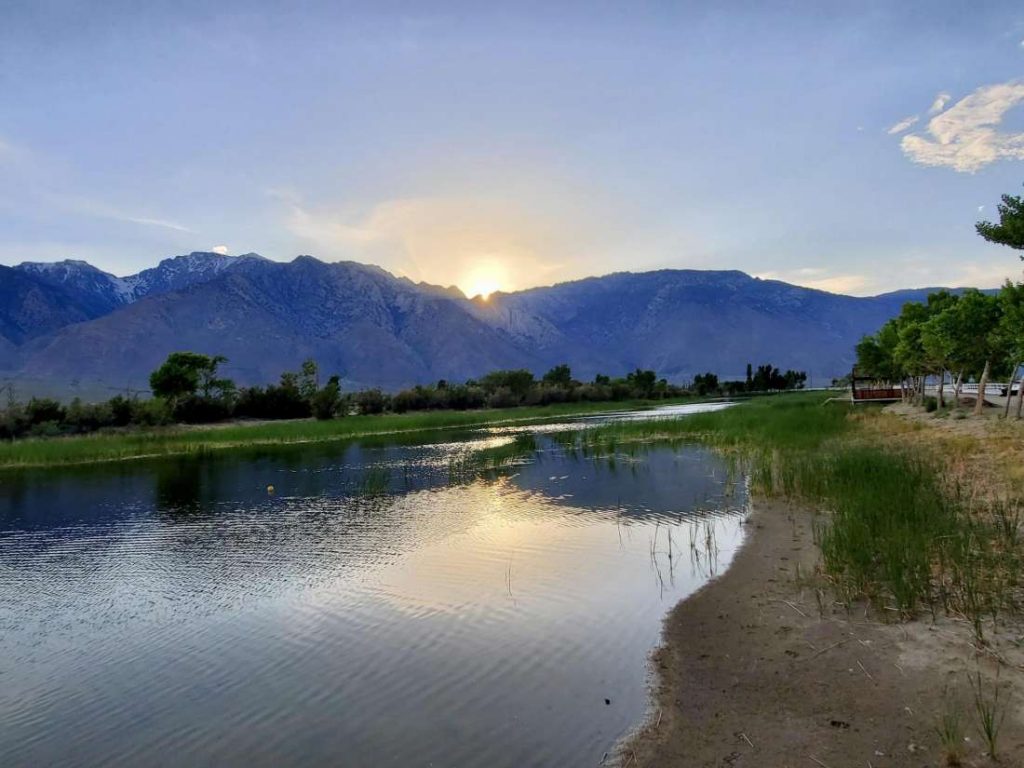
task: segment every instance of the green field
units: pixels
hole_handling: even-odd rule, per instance
[[[410,433],[439,429],[468,428],[497,424],[520,423],[537,423],[580,415],[652,407],[690,401],[665,400],[559,404],[546,406],[472,411],[434,411],[399,414],[361,415],[326,421],[304,420],[251,423],[236,423],[203,427],[169,427],[130,430],[60,438],[26,439],[0,443],[0,469],[40,467],[126,460],[141,458],[192,454],[227,449],[331,441],[379,435]]]

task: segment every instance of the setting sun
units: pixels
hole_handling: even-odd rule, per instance
[[[485,300],[496,291],[507,290],[509,286],[508,276],[506,267],[500,261],[493,259],[484,259],[476,262],[471,269],[459,282],[459,286],[469,298],[479,296]]]

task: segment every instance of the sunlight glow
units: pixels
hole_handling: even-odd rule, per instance
[[[510,289],[507,268],[500,260],[493,258],[485,258],[476,261],[470,270],[459,282],[459,286],[469,298],[479,296],[486,301],[493,292]]]

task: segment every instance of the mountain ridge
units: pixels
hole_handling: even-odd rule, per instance
[[[316,358],[325,372],[341,374],[347,387],[379,386],[391,390],[441,378],[461,381],[497,368],[528,368],[537,373],[565,361],[579,378],[649,367],[674,381],[708,370],[727,376],[741,375],[746,363],[771,362],[781,367],[806,370],[823,380],[850,370],[855,342],[896,314],[906,300],[923,300],[928,289],[900,291],[873,297],[854,297],[753,277],[737,270],[664,269],[648,272],[620,272],[472,299],[455,288],[416,282],[355,261],[325,262],[305,254],[288,263],[268,260],[255,254],[233,257],[204,251],[162,260],[156,267],[120,279],[79,260],[0,268],[0,374],[53,391],[86,393],[112,387],[145,388],[149,372],[170,352],[183,349],[228,356],[226,372],[241,384],[267,383],[308,357]]]

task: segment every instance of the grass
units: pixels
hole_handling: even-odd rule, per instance
[[[939,609],[969,619],[979,641],[989,620],[994,622],[1003,611],[1018,610],[1018,577],[1021,567],[1019,506],[1005,501],[990,503],[949,480],[951,475],[940,459],[920,442],[923,426],[898,422],[878,424],[883,417],[877,410],[826,402],[827,394],[803,393],[758,399],[723,411],[700,414],[677,420],[618,423],[561,436],[562,442],[592,456],[611,454],[648,441],[699,441],[724,451],[749,478],[756,493],[806,502],[824,513],[816,526],[816,539],[821,548],[823,574],[847,606],[862,600],[906,618],[926,609],[935,614]]]
[[[530,424],[578,415],[656,406],[679,401],[623,401],[600,403],[576,403],[545,406],[471,411],[438,411],[413,413],[351,416],[330,421],[298,420],[251,424],[237,423],[200,428],[171,427],[60,438],[29,439],[0,443],[0,469],[41,467],[118,461],[141,458],[199,454],[216,450],[330,441],[442,429],[467,428],[513,423]]]
[[[947,695],[944,709],[939,718],[936,728],[946,765],[951,766],[961,766],[964,755],[964,733],[961,714],[955,703]]]
[[[1002,696],[998,676],[993,683],[991,697],[986,693],[984,680],[979,670],[975,676],[969,676],[973,694],[979,732],[985,743],[990,757],[994,760],[998,760],[998,739],[1000,730],[1006,715],[1006,708]]]

